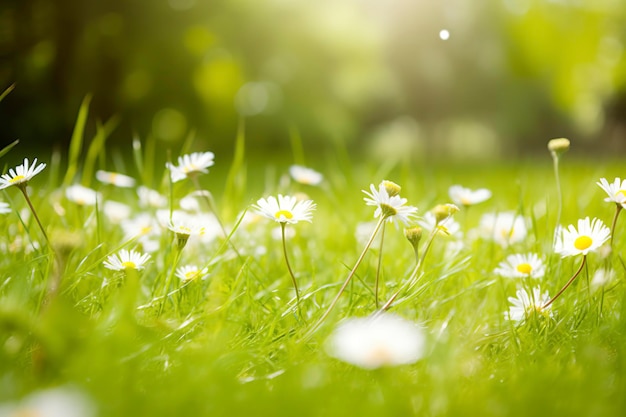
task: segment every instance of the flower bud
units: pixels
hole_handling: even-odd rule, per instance
[[[453,204],[442,204],[434,207],[432,211],[435,216],[437,224],[458,212],[459,208]]]
[[[551,153],[557,155],[557,156],[569,150],[570,146],[570,142],[568,139],[564,138],[555,138],[557,139],[553,139],[548,142],[548,148]]]
[[[415,250],[417,250],[420,239],[421,241],[422,233],[422,228],[418,226],[414,226],[416,227],[406,228],[404,231],[405,236],[407,239],[411,244]]]
[[[383,180],[382,183],[388,194],[391,197],[395,196],[399,194],[401,190],[401,186],[391,181],[385,180]]]

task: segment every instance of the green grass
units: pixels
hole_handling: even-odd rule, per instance
[[[0,402],[10,403],[38,390],[60,386],[78,387],[94,403],[100,416],[239,415],[296,416],[466,415],[585,416],[623,415],[626,409],[624,266],[621,260],[626,234],[619,219],[613,255],[605,259],[593,252],[580,278],[553,304],[553,318],[514,324],[503,318],[521,280],[500,278],[492,272],[508,254],[533,251],[544,256],[548,271],[539,285],[554,295],[577,268],[580,259],[561,259],[552,249],[556,204],[552,167],[547,153],[542,163],[516,161],[470,166],[405,165],[382,168],[358,161],[338,163],[333,153],[307,162],[326,176],[320,187],[305,186],[286,179],[288,160],[246,157],[240,135],[234,170],[219,154],[210,173],[199,178],[202,187],[211,191],[238,255],[222,237],[203,245],[190,239],[180,262],[209,266],[209,279],[181,287],[163,304],[153,301],[173,265],[173,234],[164,228],[148,268],[140,272],[140,292],[129,295],[127,278],[102,266],[103,260],[122,246],[134,249],[136,241],[127,241],[121,230],[102,213],[102,207],[80,207],[65,199],[61,183],[88,182],[107,198],[127,203],[137,213],[142,210],[135,192],[72,176],[86,166],[129,173],[167,196],[171,191],[163,165],[154,158],[154,143],[135,150],[134,161],[140,161],[142,172],[122,157],[108,154],[101,135],[98,152],[85,150],[86,160],[79,159],[80,145],[72,147],[68,170],[53,156],[47,168],[30,182],[30,195],[56,252],[50,252],[20,193],[13,187],[4,190],[2,200],[10,202],[13,212],[0,216],[0,242],[4,253],[0,265]],[[423,214],[436,204],[448,202],[447,188],[455,182],[472,188],[486,187],[493,191],[493,198],[456,215],[465,232],[465,247],[453,257],[445,257],[445,238],[436,238],[425,262],[418,290],[393,307],[391,311],[424,327],[427,338],[425,356],[415,364],[367,371],[328,356],[324,343],[341,319],[374,313],[373,285],[379,252],[375,244],[330,316],[310,339],[301,339],[332,300],[364,246],[354,238],[358,222],[373,220],[373,208],[364,205],[361,190],[388,178],[402,185],[402,195]],[[302,317],[298,317],[291,281],[285,267],[280,240],[271,238],[273,222],[263,219],[234,227],[238,218],[257,198],[278,194],[305,193],[318,204],[312,224],[298,223],[287,247],[302,294]],[[600,178],[624,175],[618,163],[569,159],[566,154],[561,166],[564,199],[562,223],[566,225],[586,216],[598,217],[610,225],[614,210],[595,183]],[[414,264],[414,254],[401,229],[388,226],[384,237],[382,300],[386,300],[408,276]],[[480,236],[469,238],[484,213],[511,210],[528,218],[528,236],[508,249]],[[616,280],[603,289],[595,290],[589,284],[595,270],[606,265],[616,271]],[[189,180],[172,185],[171,200],[175,204],[195,187]],[[48,300],[46,287],[55,276],[62,280],[59,294]],[[261,245],[267,252],[254,254]]]

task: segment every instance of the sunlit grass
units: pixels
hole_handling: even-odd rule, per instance
[[[470,166],[402,165],[382,167],[358,160],[337,163],[334,153],[306,161],[325,177],[319,185],[300,184],[289,177],[289,160],[246,156],[243,130],[239,133],[234,164],[217,154],[210,173],[173,183],[164,165],[154,154],[154,141],[135,142],[133,148],[118,150],[130,158],[116,158],[108,153],[103,139],[82,151],[82,133],[76,133],[68,158],[51,157],[45,170],[29,181],[29,194],[50,240],[51,251],[19,192],[11,186],[1,194],[13,211],[0,217],[2,257],[0,261],[0,401],[10,405],[34,392],[55,387],[76,389],[102,416],[139,415],[434,415],[621,415],[624,410],[624,292],[623,233],[617,233],[611,254],[604,248],[590,254],[578,278],[551,307],[552,314],[532,314],[517,324],[505,316],[519,287],[529,291],[537,285],[553,296],[577,270],[581,258],[561,258],[552,248],[559,201],[548,153],[540,163],[517,161]],[[343,319],[377,313],[374,282],[378,274],[380,305],[420,327],[425,336],[422,358],[411,364],[366,371],[328,355],[328,338]],[[365,205],[362,191],[386,179],[402,185],[401,195],[423,215],[438,204],[449,203],[448,188],[455,184],[491,190],[492,198],[454,213],[462,238],[424,231],[417,255],[424,258],[416,269],[416,254],[402,227],[386,226],[384,246],[374,242],[355,268],[370,235],[356,236],[361,223],[374,221],[374,207]],[[603,192],[595,183],[600,179],[623,175],[620,165],[564,158],[560,164],[563,226],[590,215],[610,224],[616,207],[603,201]],[[280,194],[305,195],[317,205],[311,221],[290,228],[260,216],[252,206],[259,198]],[[506,245],[493,240],[479,225],[484,214],[505,212],[522,217],[527,231],[522,240]],[[542,257],[546,270],[543,278],[504,278],[493,272],[509,254],[533,252]],[[110,199],[130,206],[129,220],[144,212],[154,221],[151,231],[130,233],[103,206]],[[120,260],[120,272],[107,268],[104,262],[123,248],[151,254],[142,270]],[[94,180],[96,168],[131,175],[138,181],[134,188],[120,188]],[[99,193],[95,204],[80,204],[67,198],[65,188],[74,183],[86,184]],[[178,210],[196,217],[187,227],[204,226],[181,243],[180,229],[171,228]],[[154,207],[138,197],[138,186],[146,186],[162,193],[161,207]],[[186,264],[207,272],[196,279],[181,280],[175,271]],[[599,268],[613,271],[613,279],[598,286],[591,281]],[[209,191],[210,202],[201,193],[182,210],[181,199],[198,189]],[[348,276],[350,280],[332,311],[328,309]],[[49,292],[51,281],[60,282],[59,291]],[[191,135],[181,154],[195,146]],[[298,280],[299,303],[292,280]],[[284,267],[287,250],[291,267]],[[10,153],[26,152],[18,146]]]

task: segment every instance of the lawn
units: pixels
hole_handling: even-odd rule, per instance
[[[560,156],[560,198],[549,150],[529,160],[498,161],[471,165],[408,160],[383,166],[334,152],[305,160],[300,152],[284,157],[246,155],[245,137],[239,136],[234,157],[200,155],[203,159],[188,161],[177,158],[191,153],[193,141],[171,156],[172,167],[161,163],[154,141],[137,142],[114,153],[102,143],[86,145],[75,137],[68,154],[39,158],[47,165],[24,184],[8,180],[0,198],[7,203],[0,217],[1,273],[0,283],[0,415],[121,416],[217,415],[296,416],[466,415],[585,416],[623,415],[626,410],[625,361],[624,218],[612,225],[617,205],[596,183],[624,175],[622,162]],[[614,237],[608,240],[588,231],[588,252],[563,255],[568,236],[557,232],[557,224],[568,227],[587,217],[601,220]],[[438,217],[428,213],[439,204],[453,203],[448,191],[452,185],[489,190],[489,199],[437,208]],[[503,277],[507,256],[535,254],[540,263],[514,267],[521,277]],[[263,211],[259,200],[279,195],[295,197],[298,205]],[[318,185],[289,173],[293,162],[308,166],[324,176]],[[364,323],[365,332],[354,331],[346,348],[339,334],[352,323]],[[374,324],[387,317],[407,331],[401,335]],[[19,145],[6,154],[19,159],[38,157]],[[517,318],[513,305],[522,292],[531,294]],[[370,185],[388,198],[366,205]],[[421,239],[411,242],[405,237],[405,227],[420,227]],[[382,180],[401,186],[400,196],[392,197]],[[584,262],[571,286],[546,306]],[[385,221],[371,240],[376,220],[400,220],[403,212],[408,222]],[[120,258],[120,250],[134,250],[145,257]],[[399,345],[413,352],[399,359],[394,349]],[[38,224],[24,197],[28,197],[43,227]]]

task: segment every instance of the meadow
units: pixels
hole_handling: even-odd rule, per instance
[[[469,164],[407,160],[381,165],[336,151],[306,159],[298,145],[286,155],[250,155],[244,133],[237,137],[234,154],[227,159],[196,147],[192,136],[177,152],[162,156],[155,141],[135,139],[126,149],[108,150],[103,134],[83,144],[80,122],[68,152],[39,158],[19,144],[3,154],[2,213],[0,217],[0,387],[0,415],[91,416],[249,415],[266,416],[414,415],[427,416],[479,415],[586,416],[623,415],[626,409],[625,361],[624,220],[618,216],[624,191],[608,194],[596,182],[625,175],[621,161],[570,158],[570,152],[559,155],[558,182],[549,150],[531,159]],[[3,162],[8,155],[46,166],[30,177]],[[588,217],[603,222],[604,226],[583,232],[579,220]],[[461,199],[450,187],[457,185],[469,188]],[[572,284],[557,298],[552,299],[577,272]]]

